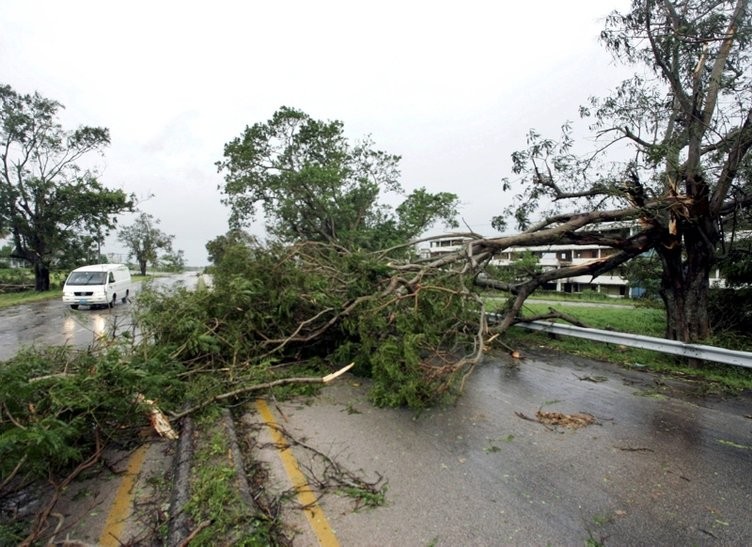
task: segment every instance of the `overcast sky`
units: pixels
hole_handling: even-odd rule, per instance
[[[207,264],[205,242],[227,231],[228,211],[220,204],[222,179],[213,164],[222,157],[223,144],[240,134],[246,125],[266,121],[282,105],[298,108],[318,119],[344,121],[346,134],[354,140],[370,134],[377,148],[402,156],[402,181],[407,192],[419,186],[460,195],[462,217],[475,231],[491,236],[490,219],[510,202],[501,190],[500,179],[510,175],[510,153],[524,146],[526,132],[532,127],[555,136],[562,122],[576,119],[578,106],[590,95],[605,95],[624,75],[597,41],[605,16],[615,8],[626,9],[627,0],[542,0],[525,2],[473,1],[297,1],[251,2],[133,1],[127,2],[2,0],[0,12],[0,81],[23,93],[37,91],[64,104],[63,126],[96,125],[110,128],[112,142],[99,164],[103,184],[146,198],[139,208],[161,219],[161,229],[175,236],[174,248],[184,250],[189,265]],[[104,251],[124,251],[112,238]],[[120,224],[129,225],[133,217],[122,216]]]

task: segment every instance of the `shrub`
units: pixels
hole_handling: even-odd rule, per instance
[[[711,289],[709,292],[708,311],[712,328],[715,333],[729,332],[739,334],[748,335],[752,330],[752,288],[736,288],[734,289]]]

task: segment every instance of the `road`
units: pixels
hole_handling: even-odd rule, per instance
[[[467,383],[463,397],[454,406],[416,412],[373,408],[367,401],[366,383],[351,377],[327,388],[317,398],[275,404],[277,421],[293,435],[372,480],[380,474],[388,480],[387,506],[353,513],[347,497],[325,496],[320,502],[341,545],[661,545],[752,545],[752,473],[752,395],[724,399],[698,392],[696,384],[543,351],[518,363],[506,358],[491,359],[477,368]],[[539,409],[549,412],[590,413],[597,422],[581,429],[547,426],[532,420]],[[312,455],[298,446],[293,448],[304,469],[316,469]],[[310,538],[299,538],[295,545],[317,544]]]
[[[94,309],[82,308],[77,311],[72,310],[59,299],[45,301],[0,309],[0,361],[8,360],[22,348],[32,346],[69,345],[84,347],[95,341],[98,336],[131,329],[131,304],[118,304],[112,309]],[[182,283],[189,288],[195,285],[197,278],[196,273],[191,272],[183,274],[154,279],[155,286],[171,286]]]

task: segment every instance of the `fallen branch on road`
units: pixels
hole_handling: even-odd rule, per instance
[[[330,374],[323,377],[307,377],[285,378],[264,383],[247,386],[228,392],[214,396],[180,413],[170,413],[173,421],[179,420],[216,402],[218,402],[256,391],[264,390],[283,385],[296,384],[325,384],[330,382],[350,370],[354,366],[354,362]]]

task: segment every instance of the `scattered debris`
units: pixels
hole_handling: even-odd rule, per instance
[[[560,426],[573,429],[577,429],[597,423],[593,415],[586,413],[579,413],[567,414],[559,412],[549,412],[538,410],[535,419],[531,418],[520,412],[514,414],[523,419],[540,423],[549,426]]]
[[[558,412],[548,412],[539,410],[536,414],[539,422],[549,425],[556,425],[576,429],[594,424],[596,421],[593,415],[586,413],[580,413],[566,414]]]
[[[343,494],[353,499],[353,511],[384,505],[388,483],[381,474],[375,472],[376,479],[372,481],[367,481],[356,473],[350,471],[340,464],[332,457],[305,443],[303,439],[297,438],[285,428],[277,424],[254,424],[250,429],[259,429],[265,427],[278,433],[285,439],[283,446],[273,442],[255,445],[257,449],[272,447],[278,450],[296,446],[308,453],[310,460],[307,464],[299,460],[300,471],[305,475],[307,484],[315,490],[320,496],[328,492]],[[289,496],[289,490],[281,496]]]
[[[627,446],[625,447],[615,446],[616,449],[624,451],[633,452],[643,451],[646,452],[655,452],[652,448],[642,447],[631,447]]]
[[[596,383],[604,382],[608,380],[608,377],[599,375],[592,376],[590,375],[580,376],[574,375],[581,381],[587,381],[591,382]]]

